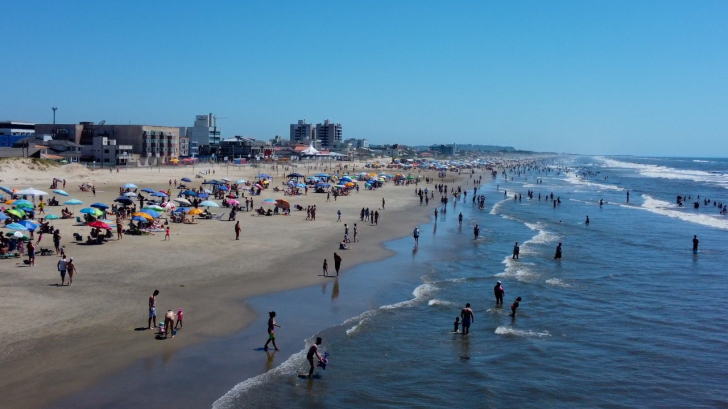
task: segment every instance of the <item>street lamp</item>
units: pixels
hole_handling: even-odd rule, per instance
[[[53,124],[56,124],[56,112],[58,108],[56,107],[52,107],[53,113]]]

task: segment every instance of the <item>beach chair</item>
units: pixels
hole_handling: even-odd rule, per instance
[[[216,220],[222,221],[223,216],[227,213],[223,213],[213,218]]]

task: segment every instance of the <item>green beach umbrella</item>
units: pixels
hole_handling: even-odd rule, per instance
[[[45,217],[46,220],[54,220],[59,219],[59,216],[51,214],[50,214]]]

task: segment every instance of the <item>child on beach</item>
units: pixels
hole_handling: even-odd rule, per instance
[[[327,276],[328,270],[328,266],[327,259],[324,259],[323,266],[323,272],[324,276]]]
[[[167,240],[171,240],[170,235],[170,228],[168,227],[166,227],[165,234],[166,232],[164,240],[166,241]]]
[[[182,308],[179,308],[177,314],[177,320],[175,324],[175,329],[179,326],[181,329],[183,326],[183,317],[184,317]]]
[[[515,317],[516,315],[516,311],[519,306],[519,302],[523,299],[519,296],[511,306],[512,314],[510,314],[510,316]]]
[[[275,318],[276,314],[274,311],[269,312],[268,329],[269,338],[265,344],[263,349],[268,350],[268,345],[271,341],[276,351],[278,350],[275,340],[275,327],[282,327],[275,322]]]
[[[454,324],[454,327],[453,332],[456,333],[458,332],[460,323],[460,317],[456,317]]]

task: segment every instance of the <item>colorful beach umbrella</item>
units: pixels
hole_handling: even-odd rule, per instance
[[[103,214],[103,212],[98,209],[89,207],[90,208],[84,208],[80,210],[80,213],[93,215],[94,216],[99,216]]]
[[[143,213],[145,213],[153,217],[154,218],[159,218],[160,216],[160,215],[157,211],[150,209],[146,209],[141,211]]]
[[[147,222],[147,219],[143,218],[145,217],[136,216],[132,218],[133,221],[142,222]]]
[[[219,206],[216,202],[207,200],[200,203],[199,202],[199,206],[212,207],[219,207]]]
[[[142,212],[137,212],[132,214],[133,217],[141,217],[147,220],[153,220],[154,218],[150,215],[146,213]]]
[[[191,209],[188,213],[190,215],[198,215],[204,212],[202,210],[198,208],[193,208],[195,209]]]
[[[33,207],[33,203],[27,200],[23,199],[21,199],[13,201],[13,206],[21,206],[19,207],[25,206],[29,206]]]
[[[110,206],[104,204],[99,202],[98,202],[90,205],[90,207],[98,208],[99,209],[104,210],[109,208]]]
[[[145,207],[141,210],[143,211],[148,209],[160,212],[165,210],[164,209],[162,206],[156,205],[150,205]]]
[[[5,211],[7,213],[14,216],[19,217],[17,218],[23,217],[24,214],[25,216],[25,212],[20,209],[9,209]]]
[[[49,214],[44,218],[47,220],[54,220],[59,219],[59,216],[53,214]]]
[[[52,191],[55,193],[64,196],[68,196],[70,195],[66,192],[62,190],[58,189]]]
[[[27,231],[28,229],[27,227],[22,224],[16,223],[12,223],[5,226],[5,227],[12,230],[16,230]]]
[[[111,227],[107,224],[101,221],[96,221],[89,223],[87,226],[95,228],[105,229],[107,230],[111,230]]]
[[[65,201],[64,204],[69,205],[79,205],[83,204],[83,202],[77,199],[72,199]]]
[[[132,183],[127,183],[123,185],[122,184],[122,188],[127,189],[134,189],[138,188],[138,186]]]

